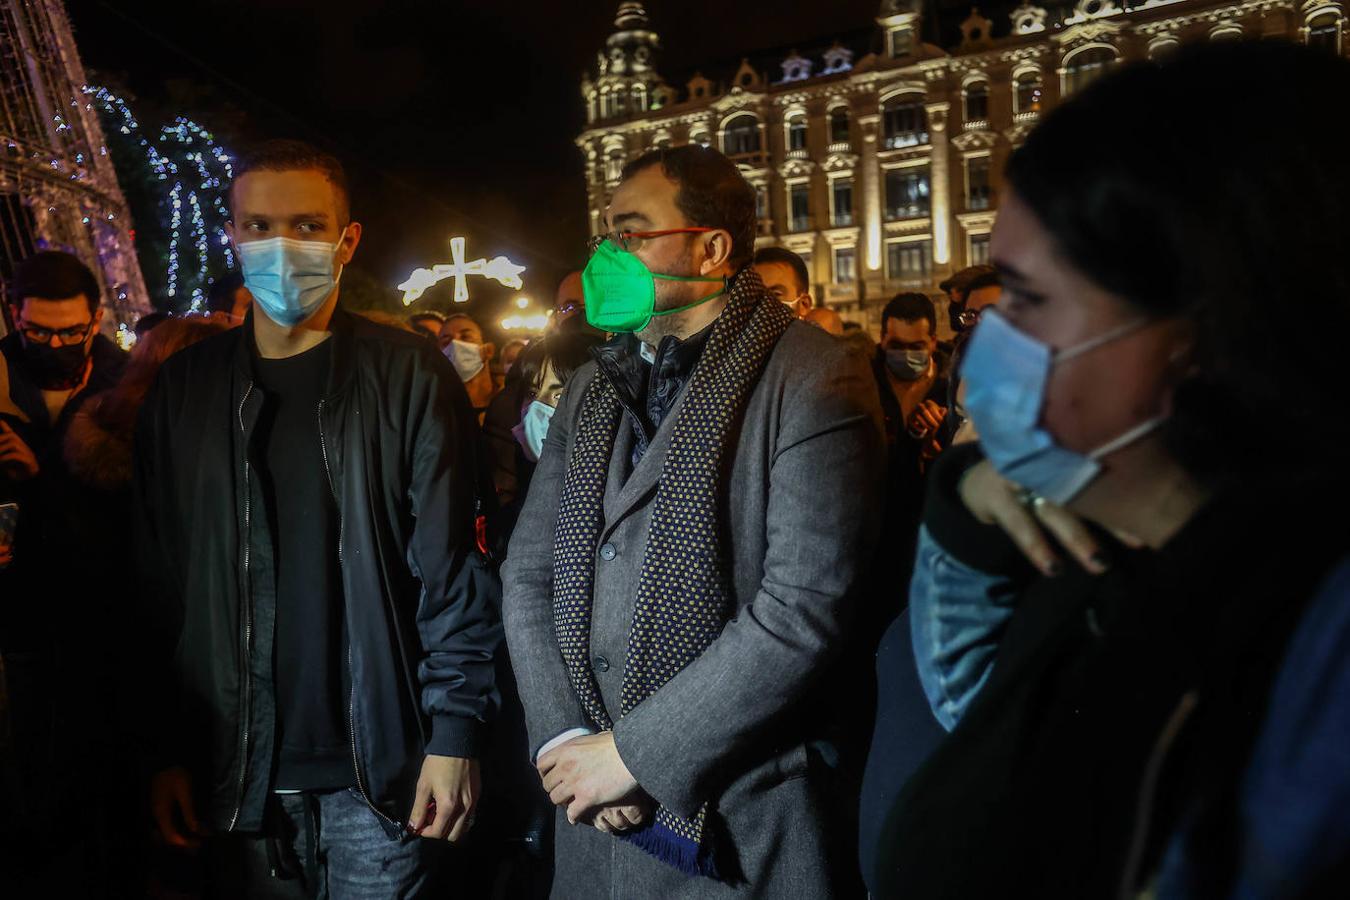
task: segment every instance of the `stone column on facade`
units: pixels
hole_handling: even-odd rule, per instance
[[[950,181],[951,177],[949,136],[947,131],[949,103],[945,102],[926,103],[931,150],[930,169],[930,215],[933,255],[933,278],[935,282],[950,274],[952,258],[951,237],[952,214]]]
[[[860,141],[857,186],[859,196],[855,203],[861,215],[862,237],[863,243],[861,257],[864,290],[867,297],[881,296],[884,280],[882,242],[882,204],[877,140],[880,117],[878,113],[857,117]]]

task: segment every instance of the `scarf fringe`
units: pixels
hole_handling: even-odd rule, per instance
[[[659,860],[677,869],[688,876],[718,879],[717,869],[706,838],[702,845],[679,835],[664,825],[658,820],[640,830],[620,835],[621,839],[630,843]]]

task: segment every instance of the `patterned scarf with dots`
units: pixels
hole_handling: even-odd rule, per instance
[[[733,428],[777,341],[794,319],[788,308],[768,293],[758,275],[747,267],[730,283],[728,304],[717,320],[690,380],[658,484],[636,601],[621,692],[621,716],[628,713],[700,655],[718,637],[732,610],[718,511],[724,459]],[[573,451],[565,476],[555,537],[552,604],[556,634],[574,691],[595,727],[611,731],[614,723],[605,707],[591,667],[589,650],[596,550],[603,523],[603,501],[612,449],[622,416],[619,398],[608,379],[598,374],[581,403]],[[661,806],[651,823],[621,837],[690,875],[718,876],[705,828],[707,805],[688,820]]]

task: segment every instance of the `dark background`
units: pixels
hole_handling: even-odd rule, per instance
[[[339,156],[350,169],[355,214],[366,228],[352,276],[391,289],[416,267],[449,260],[448,237],[466,235],[468,259],[504,254],[526,267],[524,293],[548,305],[560,275],[585,263],[586,205],[581,156],[573,142],[585,123],[580,84],[612,30],[617,3],[606,0],[560,3],[261,0],[67,0],[79,48],[92,79],[129,88],[139,117],[187,115],[211,130],[233,152],[262,137],[294,137],[308,140]],[[740,58],[763,48],[826,47],[832,37],[873,30],[878,0],[843,0],[806,4],[712,0],[645,4],[663,46],[657,68],[678,88],[696,68],[713,78],[729,79]],[[473,277],[469,310],[491,322],[515,292]],[[969,10],[962,0],[941,0],[945,32]],[[432,308],[449,306],[447,281],[421,301]]]

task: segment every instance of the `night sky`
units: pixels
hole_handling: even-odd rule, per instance
[[[249,140],[271,136],[302,137],[336,153],[347,164],[353,182],[355,215],[367,228],[356,264],[390,286],[416,267],[448,260],[447,237],[466,234],[470,258],[504,253],[527,267],[525,291],[547,301],[561,273],[584,264],[585,196],[581,157],[573,143],[585,119],[578,85],[610,31],[617,2],[528,3],[494,2],[311,2],[307,0],[67,0],[85,66],[117,77],[138,96],[172,108],[175,101],[190,104],[180,111],[224,135],[232,131]],[[646,3],[664,48],[658,68],[677,85],[694,67],[730,60],[729,76],[738,58],[760,48],[815,44],[823,37],[869,27],[877,11],[877,0],[834,0],[829,4],[731,3],[721,0]],[[473,279],[469,289],[494,306],[505,292]]]

